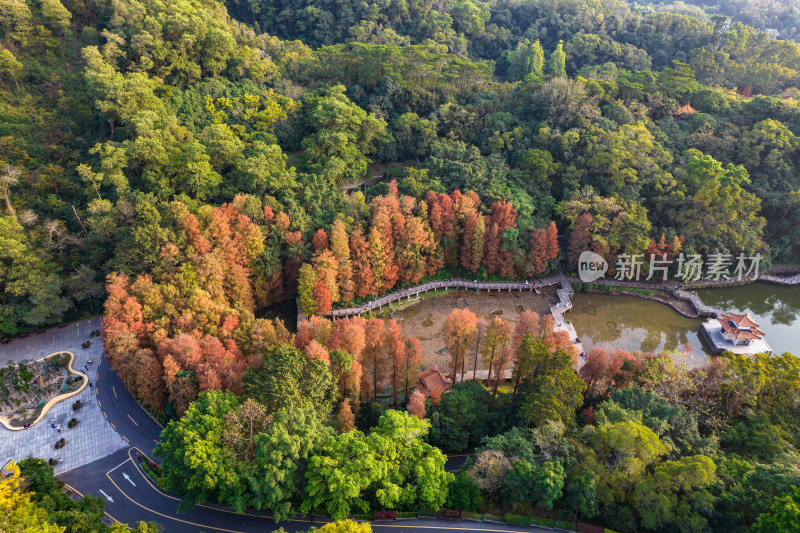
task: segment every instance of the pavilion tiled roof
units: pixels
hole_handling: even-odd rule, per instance
[[[439,369],[438,366],[434,366],[432,369],[428,369],[420,373],[418,380],[419,384],[419,389],[427,398],[438,392],[445,392],[449,389],[451,384],[450,382]]]
[[[724,333],[732,333],[738,339],[762,339],[765,334],[749,313],[721,313],[718,318]]]
[[[683,106],[680,106],[674,114],[676,116],[684,114],[694,114],[698,112],[688,103]]]

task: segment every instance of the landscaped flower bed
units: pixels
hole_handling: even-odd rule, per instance
[[[20,428],[35,421],[50,400],[60,395],[69,393],[78,389],[83,381],[82,376],[69,370],[70,353],[60,352],[38,361],[22,361],[15,365],[9,364],[0,368],[0,416],[6,417],[11,426]]]

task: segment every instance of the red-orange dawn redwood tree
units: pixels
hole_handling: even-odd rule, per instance
[[[397,391],[403,384],[404,372],[407,366],[406,359],[406,345],[400,324],[396,320],[392,319],[386,322],[386,337],[387,357],[390,367],[392,394],[393,406],[398,406],[398,398]]]
[[[424,418],[426,410],[426,401],[425,397],[419,390],[415,390],[411,396],[407,405],[407,409],[409,413],[415,416],[421,420]]]
[[[350,240],[350,245],[352,262],[354,290],[356,296],[361,297],[365,297],[376,293],[377,290],[375,276],[373,272],[370,260],[369,246],[360,227],[358,227],[351,233]]]
[[[474,340],[476,333],[476,329],[478,317],[474,313],[467,309],[454,309],[448,316],[444,324],[445,343],[450,353],[452,368],[452,377],[454,384],[457,371],[460,363],[462,370],[462,382],[463,380],[463,368],[466,351]]]
[[[488,369],[487,382],[491,382],[491,378],[494,367],[495,359],[498,349],[502,347],[510,341],[512,332],[512,325],[507,321],[499,317],[493,317],[489,323],[487,329],[482,352],[484,363]]]
[[[386,350],[386,344],[385,323],[380,319],[374,318],[367,323],[365,331],[365,346],[362,352],[362,356],[360,361],[365,370],[364,378],[365,378],[362,390],[368,389],[371,395],[376,395],[388,382],[386,369],[388,365]]]

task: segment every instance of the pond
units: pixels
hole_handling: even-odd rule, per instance
[[[701,320],[685,318],[670,307],[664,304],[632,296],[595,293],[577,293],[572,297],[573,307],[565,316],[572,322],[585,350],[588,351],[595,347],[652,353],[676,350],[682,351],[684,345],[690,344],[693,351],[687,362],[691,366],[705,365],[711,352],[703,343],[698,333]]]
[[[749,312],[765,333],[767,341],[774,353],[790,352],[794,354],[800,354],[800,286],[786,287],[763,283],[755,283],[741,287],[701,290],[697,292],[705,304],[719,307],[725,311],[738,312]]]

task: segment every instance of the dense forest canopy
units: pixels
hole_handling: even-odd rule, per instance
[[[615,201],[639,233],[615,248],[643,252],[651,239],[679,240],[688,252],[758,252],[779,263],[795,260],[800,252],[798,78],[800,47],[791,40],[776,39],[736,17],[726,30],[722,15],[734,5],[642,5],[592,0],[534,0],[526,2],[340,3],[183,0],[178,2],[5,0],[0,15],[0,85],[3,118],[0,134],[1,329],[6,336],[57,322],[101,304],[107,274],[163,276],[173,249],[186,250],[185,216],[175,212],[176,201],[195,217],[208,206],[233,205],[263,235],[262,244],[248,250],[246,270],[253,279],[253,311],[296,292],[300,265],[313,261],[312,236],[341,220],[348,234],[363,221],[372,197],[388,192],[383,184],[362,196],[335,191],[374,172],[371,162],[400,165],[399,192],[424,203],[427,192],[473,191],[479,199],[477,214],[487,218],[496,202],[510,203],[518,220],[503,235],[503,250],[515,254],[514,275],[526,274],[524,256],[534,233],[555,221],[560,234],[568,236],[578,219],[575,205],[596,217],[590,235],[595,243],[620,241],[614,226],[597,222],[598,206]],[[745,12],[766,19],[777,16],[775,4],[761,3]],[[693,112],[674,115],[686,103]]]
[[[0,338],[31,331],[104,309],[103,339],[109,360],[134,395],[156,415],[171,419],[159,445],[164,488],[181,493],[183,508],[208,500],[285,515],[319,510],[336,518],[377,509],[522,510],[555,518],[592,520],[620,531],[779,531],[798,517],[798,359],[790,354],[749,358],[728,355],[693,371],[675,361],[680,355],[593,351],[576,374],[574,346],[548,317],[522,312],[516,325],[458,309],[446,318],[445,341],[458,384],[446,395],[412,393],[421,365],[421,345],[394,320],[354,317],[333,323],[318,315],[430,278],[533,279],[588,248],[599,254],[760,253],[768,262],[797,263],[800,256],[800,57],[796,2],[624,2],[620,0],[469,0],[360,2],[303,0],[0,0]],[[297,329],[265,315],[268,305],[295,297],[310,318]],[[23,475],[51,486],[47,466],[28,461],[8,479],[16,495]],[[444,452],[478,451],[457,476],[444,470]],[[462,378],[481,358],[489,372],[487,386]],[[27,496],[13,500],[14,510],[42,519],[42,511]],[[384,171],[391,179],[365,182]]]

